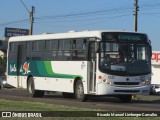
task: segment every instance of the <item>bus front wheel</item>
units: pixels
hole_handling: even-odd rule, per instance
[[[30,77],[27,84],[27,89],[29,93],[32,97],[43,97],[45,92],[41,90],[35,90],[35,86],[34,82],[33,77]]]
[[[87,97],[84,93],[84,89],[83,85],[82,80],[78,80],[76,83],[75,90],[75,98],[79,101],[83,102],[87,100]]]

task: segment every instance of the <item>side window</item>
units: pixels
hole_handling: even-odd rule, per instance
[[[10,51],[9,54],[8,59],[11,60],[16,61],[17,59],[18,45],[18,43],[16,42],[12,42],[14,43],[10,43],[9,46],[10,47],[9,50]]]
[[[57,50],[58,48],[58,40],[47,40],[46,43],[46,50]]]
[[[71,48],[72,48],[71,44],[72,46],[71,41],[70,39],[65,39],[63,40],[59,40],[58,42],[58,46],[57,55],[56,59],[62,61],[60,60],[64,61],[71,60]],[[53,55],[53,52],[52,53]],[[54,54],[55,56],[55,53]]]
[[[55,60],[60,61],[77,60],[86,60],[87,58],[87,39],[83,39],[84,38],[80,39],[71,39],[55,40],[49,40],[45,42],[46,47],[45,48],[44,59],[47,60]]]
[[[18,47],[18,43],[14,42],[12,43],[10,43],[10,51],[15,52],[13,51],[17,51]]]
[[[56,60],[57,58],[58,44],[58,40],[47,40],[45,44],[46,44],[44,56],[45,61],[46,60]]]
[[[51,50],[51,40],[47,40],[46,43],[46,50]]]
[[[15,51],[15,44],[14,43],[10,43],[10,51]]]
[[[69,39],[65,40],[64,41],[64,49],[63,54],[64,60],[71,60],[71,40]]]
[[[58,40],[51,40],[50,51],[51,49],[50,53],[51,57],[51,60],[57,60],[57,56],[58,44]]]
[[[42,60],[43,58],[43,56],[45,48],[45,41],[33,41],[33,51],[31,53],[31,59],[34,60]]]
[[[51,40],[47,40],[45,44],[46,44],[45,49],[44,56],[44,60],[51,60]]]
[[[50,49],[53,50],[57,50],[58,48],[58,40],[52,40],[50,44]]]
[[[85,39],[75,39],[77,40],[73,40],[72,49],[72,59],[75,60],[86,60],[87,53],[86,49],[87,45],[87,40]]]
[[[45,49],[45,41],[38,41],[38,49],[36,50],[40,51],[44,51]]]
[[[38,51],[38,41],[33,41],[33,51]]]
[[[32,42],[30,41],[28,42],[26,42],[26,60],[30,60],[31,59],[32,47]]]
[[[30,41],[31,42],[26,42],[26,51],[32,51],[32,42]]]
[[[64,50],[70,50],[71,48],[71,41],[69,40],[64,40]]]
[[[64,44],[64,40],[59,40],[59,48],[58,46],[59,50],[63,50]]]

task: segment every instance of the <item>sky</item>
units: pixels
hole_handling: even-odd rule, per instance
[[[0,40],[4,40],[4,34],[5,28],[15,28],[30,29],[30,23],[29,12],[31,11],[31,7],[34,6],[35,8],[34,19],[33,30],[33,34],[54,33],[58,33],[71,31],[100,30],[117,30],[134,31],[134,0],[0,0]],[[138,0],[139,9],[138,14],[138,32],[147,33],[151,41],[153,50],[160,50],[160,0]]]

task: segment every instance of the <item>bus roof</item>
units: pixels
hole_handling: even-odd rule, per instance
[[[33,35],[23,36],[19,36],[11,37],[9,40],[9,42],[14,41],[27,41],[38,40],[42,40],[47,39],[45,40],[50,39],[60,39],[75,38],[79,38],[92,37],[96,37],[100,38],[102,32],[128,32],[130,31],[115,31],[111,30],[113,31],[109,30],[111,31],[107,30],[109,31],[105,30],[98,30],[96,31],[88,31],[74,32],[74,31],[63,33],[59,33],[47,34]],[[135,33],[136,32],[129,32],[131,33]]]

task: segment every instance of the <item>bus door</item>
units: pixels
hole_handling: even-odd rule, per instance
[[[89,44],[88,55],[89,62],[88,67],[88,89],[89,93],[95,93],[96,91],[96,56],[97,58],[96,53],[97,43],[93,41],[92,40]]]
[[[22,69],[23,65],[22,67],[23,62],[24,50],[24,46],[22,45],[18,45],[17,59],[17,87],[22,87]]]

